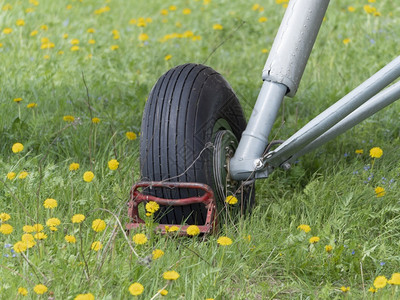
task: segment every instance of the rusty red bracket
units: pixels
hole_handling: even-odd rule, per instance
[[[142,202],[154,201],[160,205],[169,206],[180,206],[199,203],[204,204],[207,210],[206,220],[204,225],[196,225],[200,228],[200,233],[213,233],[216,227],[216,203],[212,189],[208,185],[200,183],[184,182],[174,182],[152,181],[143,181],[135,184],[132,188],[130,194],[130,200],[128,204],[128,214],[132,222],[126,225],[127,230],[144,226],[145,221],[139,217],[138,205]],[[162,188],[181,188],[198,189],[205,192],[202,196],[178,199],[166,199],[144,194],[138,190],[140,189],[153,188],[153,187]],[[168,227],[176,226],[180,229],[175,233],[178,235],[187,235],[186,230],[191,225],[173,224],[159,224],[156,228],[156,230],[160,231],[164,234],[168,232]]]

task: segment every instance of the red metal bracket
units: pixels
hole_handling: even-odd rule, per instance
[[[208,185],[199,183],[183,182],[143,181],[135,184],[132,188],[130,194],[130,200],[128,204],[128,213],[132,222],[126,225],[126,229],[129,230],[143,226],[145,222],[139,215],[138,207],[141,202],[154,201],[160,205],[169,206],[180,206],[198,203],[204,204],[207,210],[206,220],[204,225],[196,225],[200,228],[200,233],[209,233],[214,231],[216,226],[216,203],[212,189]],[[150,195],[146,195],[139,191],[139,189],[152,188],[154,187],[161,188],[181,188],[198,189],[205,192],[202,196],[178,199],[165,199]],[[182,235],[187,235],[186,230],[190,225],[174,224],[160,224],[155,228],[163,233],[168,233],[168,227],[176,226],[180,229],[175,234]]]

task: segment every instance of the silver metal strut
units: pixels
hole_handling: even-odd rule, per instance
[[[400,55],[391,62],[376,73],[352,91],[327,109],[312,120],[299,130],[276,149],[268,153],[263,160],[263,165],[267,164],[274,167],[278,167],[293,156],[299,157],[299,154],[304,152],[303,148],[322,135],[326,135],[316,143],[314,143],[313,150],[316,145],[321,145],[320,141],[327,141],[329,137],[337,136],[336,131],[345,124],[357,124],[365,119],[366,111],[374,113],[380,110],[380,101],[386,104],[384,97],[388,97],[392,100],[388,100],[390,103],[396,100],[396,88],[389,90],[393,94],[385,93],[379,94],[379,97],[371,99],[368,105],[359,110],[358,108],[376,94],[388,85],[400,77]],[[343,120],[344,123],[334,127],[332,126]],[[307,147],[306,151],[312,151]],[[349,115],[348,119],[343,119]]]
[[[297,90],[307,62],[330,0],[290,0],[263,71],[262,77],[264,81],[248,124],[243,133],[234,157],[230,161],[230,173],[232,178],[236,180],[244,180],[254,176],[256,171],[263,167],[261,158],[268,144],[268,138],[284,96],[293,97]]]

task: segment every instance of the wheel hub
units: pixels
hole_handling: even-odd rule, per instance
[[[213,163],[213,167],[214,183],[215,187],[216,195],[219,200],[217,203],[224,203],[225,198],[230,195],[239,196],[237,195],[240,191],[239,186],[239,182],[232,179],[229,174],[229,161],[233,156],[236,149],[238,145],[238,142],[235,136],[231,131],[227,130],[221,130],[216,132],[214,142]]]

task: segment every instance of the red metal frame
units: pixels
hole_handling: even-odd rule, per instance
[[[210,233],[214,231],[216,226],[216,203],[212,189],[208,185],[199,183],[185,182],[143,181],[135,184],[132,188],[130,194],[130,200],[128,204],[128,214],[132,221],[126,225],[126,229],[129,230],[143,226],[145,222],[139,215],[138,207],[141,202],[154,201],[160,205],[169,206],[180,206],[198,203],[204,204],[207,210],[206,220],[204,225],[196,225],[200,228],[200,233]],[[203,196],[178,199],[166,199],[157,197],[150,195],[146,195],[139,191],[139,189],[150,188],[154,187],[167,188],[181,188],[198,189],[204,191]],[[155,228],[163,233],[167,233],[166,226],[170,227],[175,226],[179,227],[179,231],[175,233],[179,235],[187,235],[186,230],[190,225],[174,224],[160,224]]]

